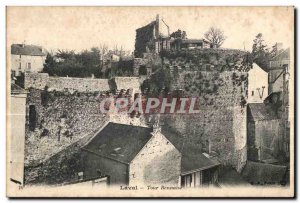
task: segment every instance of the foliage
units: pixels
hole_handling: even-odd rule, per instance
[[[82,77],[91,77],[92,73],[96,77],[102,77],[101,70],[100,49],[94,47],[89,50],[85,50],[79,53],[75,53],[72,49],[71,51],[65,50],[60,50],[54,55],[48,54],[45,62],[43,72],[47,73],[52,76],[54,75],[59,76]]]
[[[255,38],[253,41],[252,52],[253,61],[258,64],[258,65],[264,69],[268,69],[269,65],[269,57],[270,55],[269,50],[267,46],[264,41],[263,36],[260,32]]]
[[[265,43],[265,41],[262,34],[260,32],[259,35],[258,33],[253,41],[252,51],[251,56],[254,62],[258,65],[265,70],[268,70],[269,68],[269,62],[271,58],[275,56],[277,52],[277,48],[276,43],[273,47],[272,45],[272,50],[269,49]]]
[[[151,77],[151,78],[144,81],[141,87],[143,93],[145,90],[154,96],[158,96],[161,93],[167,93],[169,92],[172,80],[172,77],[168,69],[160,69],[154,73]]]

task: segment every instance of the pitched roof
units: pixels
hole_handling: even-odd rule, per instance
[[[248,118],[251,120],[257,121],[266,120],[273,120],[278,119],[278,117],[276,113],[272,107],[272,106],[264,104],[265,103],[250,103],[249,105],[248,103],[249,111],[249,112],[251,116]]]
[[[247,161],[247,162],[242,172],[242,177],[243,175],[244,179],[251,183],[256,184],[265,184],[278,183],[283,182],[287,171],[287,167],[285,166],[276,165],[263,163],[257,162]]]
[[[84,145],[83,149],[90,151],[101,156],[116,160],[123,163],[128,163],[134,159],[134,158],[140,151],[150,139],[153,136],[151,135],[152,129],[150,128],[130,125],[115,123],[110,122],[92,138],[90,140],[87,144]]]
[[[207,169],[216,166],[220,164],[218,161],[213,159],[214,158],[209,158],[204,155],[200,148],[193,143],[186,141],[186,138],[180,133],[169,126],[165,125],[162,129],[162,134],[179,150],[182,155],[181,166],[181,172],[183,175],[191,172],[196,171]]]
[[[277,54],[277,55],[273,57],[270,61],[286,60],[289,60],[290,58],[290,48],[286,48],[288,49],[282,50]]]
[[[216,166],[217,166],[221,164],[217,161],[207,157],[204,154],[200,153],[195,154],[191,153],[184,153],[186,154],[182,154],[181,169],[181,173],[182,175],[187,174],[198,171],[207,169]]]
[[[30,45],[16,44],[12,44],[11,47],[11,54],[18,55],[22,55],[39,56],[45,56],[45,52],[44,54],[43,51],[42,47],[34,45]]]

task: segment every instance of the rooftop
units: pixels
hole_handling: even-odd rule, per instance
[[[136,126],[124,124],[115,123],[110,122],[106,126],[96,133],[96,135],[91,138],[83,147],[84,149],[104,157],[118,161],[124,163],[130,163],[134,158],[151,138],[152,128]]]
[[[32,45],[16,44],[12,44],[11,47],[11,54],[17,55],[21,55],[38,56],[43,56],[47,55],[43,52],[43,50],[41,46]]]
[[[285,166],[276,165],[263,163],[257,162],[247,161],[247,162],[242,172],[242,175],[246,181],[247,180],[249,183],[258,184],[263,184],[280,183],[284,181],[287,170],[287,167]]]
[[[251,103],[249,104],[248,104],[250,116],[250,119],[255,121],[270,120],[274,120],[278,119],[278,117],[274,109],[269,105],[267,105],[263,103]]]
[[[162,134],[180,151],[182,155],[181,167],[181,171],[182,175],[197,171],[203,170],[217,166],[220,164],[218,161],[213,158],[208,158],[210,157],[205,156],[201,150],[199,150],[199,147],[190,142],[186,141],[186,138],[182,136],[179,132],[173,129],[168,126],[164,126],[162,129]]]

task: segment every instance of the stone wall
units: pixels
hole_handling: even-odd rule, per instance
[[[36,116],[34,123],[36,128],[32,131],[29,127],[31,124],[29,112],[27,110],[25,149],[25,176],[26,184],[60,184],[76,180],[76,173],[83,171],[80,165],[80,147],[77,142],[88,137],[96,132],[106,123],[113,118],[109,115],[101,113],[100,108],[100,104],[103,99],[109,97],[117,97],[120,95],[104,92],[75,92],[71,93],[68,91],[49,91],[30,88],[26,103],[29,110],[34,106]],[[130,123],[130,115],[123,115],[123,119]],[[124,97],[130,97],[125,93]]]
[[[63,92],[52,91],[52,92],[34,89],[30,89],[27,99],[27,104],[29,108],[34,107],[36,112],[35,127],[34,131],[29,130],[29,126],[32,125],[29,120],[30,114],[27,118],[27,122],[25,156],[25,165],[37,165],[84,136],[98,129],[106,122],[108,118],[105,114],[101,114],[99,106],[102,98],[98,93],[82,93],[76,92],[72,94],[67,91]],[[61,135],[60,140],[58,140],[58,132],[63,129],[66,133],[66,135]]]
[[[161,121],[164,125],[168,126],[180,132],[184,140],[204,152],[209,152],[213,155],[216,155],[222,164],[232,166],[240,172],[247,159],[246,134],[246,123],[247,113],[245,108],[247,101],[248,75],[249,65],[247,61],[246,52],[238,50],[206,49],[200,50],[190,50],[172,51],[162,54],[163,60],[163,71],[155,73],[144,83],[142,87],[149,90],[150,96],[154,92],[161,94],[165,90],[172,92],[180,91],[182,96],[198,98],[198,108],[201,113],[195,114],[161,115]]]
[[[112,79],[114,82],[116,86],[116,89],[119,90],[123,89],[127,90],[128,89],[132,89],[132,95],[134,95],[136,93],[141,93],[140,86],[140,81],[139,77],[116,77]]]
[[[102,79],[82,78],[60,77],[54,77],[50,76],[46,73],[26,73],[25,76],[25,80],[24,85],[25,89],[31,88],[40,89],[44,89],[47,85],[50,91],[51,90],[61,91],[65,89],[69,89],[71,91],[89,92],[96,91],[105,91],[110,90],[109,81],[108,79]]]
[[[158,32],[158,25],[156,21],[153,21],[147,25],[136,30],[135,47],[135,52],[134,50],[135,57],[142,57],[144,52],[145,53],[147,50],[155,51],[155,44],[154,40],[156,36],[156,32]]]
[[[66,183],[76,181],[78,177],[77,176],[78,172],[83,172],[81,156],[81,150],[80,146],[76,143],[69,146],[64,148],[60,151],[48,159],[41,163],[37,165],[27,166],[25,168],[25,184],[28,185],[39,184],[46,185],[44,184],[51,185],[63,184]]]

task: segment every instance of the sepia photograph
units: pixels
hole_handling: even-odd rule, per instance
[[[6,193],[7,197],[158,198],[266,198],[293,198],[295,194],[295,108],[294,104],[295,52],[295,6],[245,7],[165,7],[43,6],[6,6]]]

